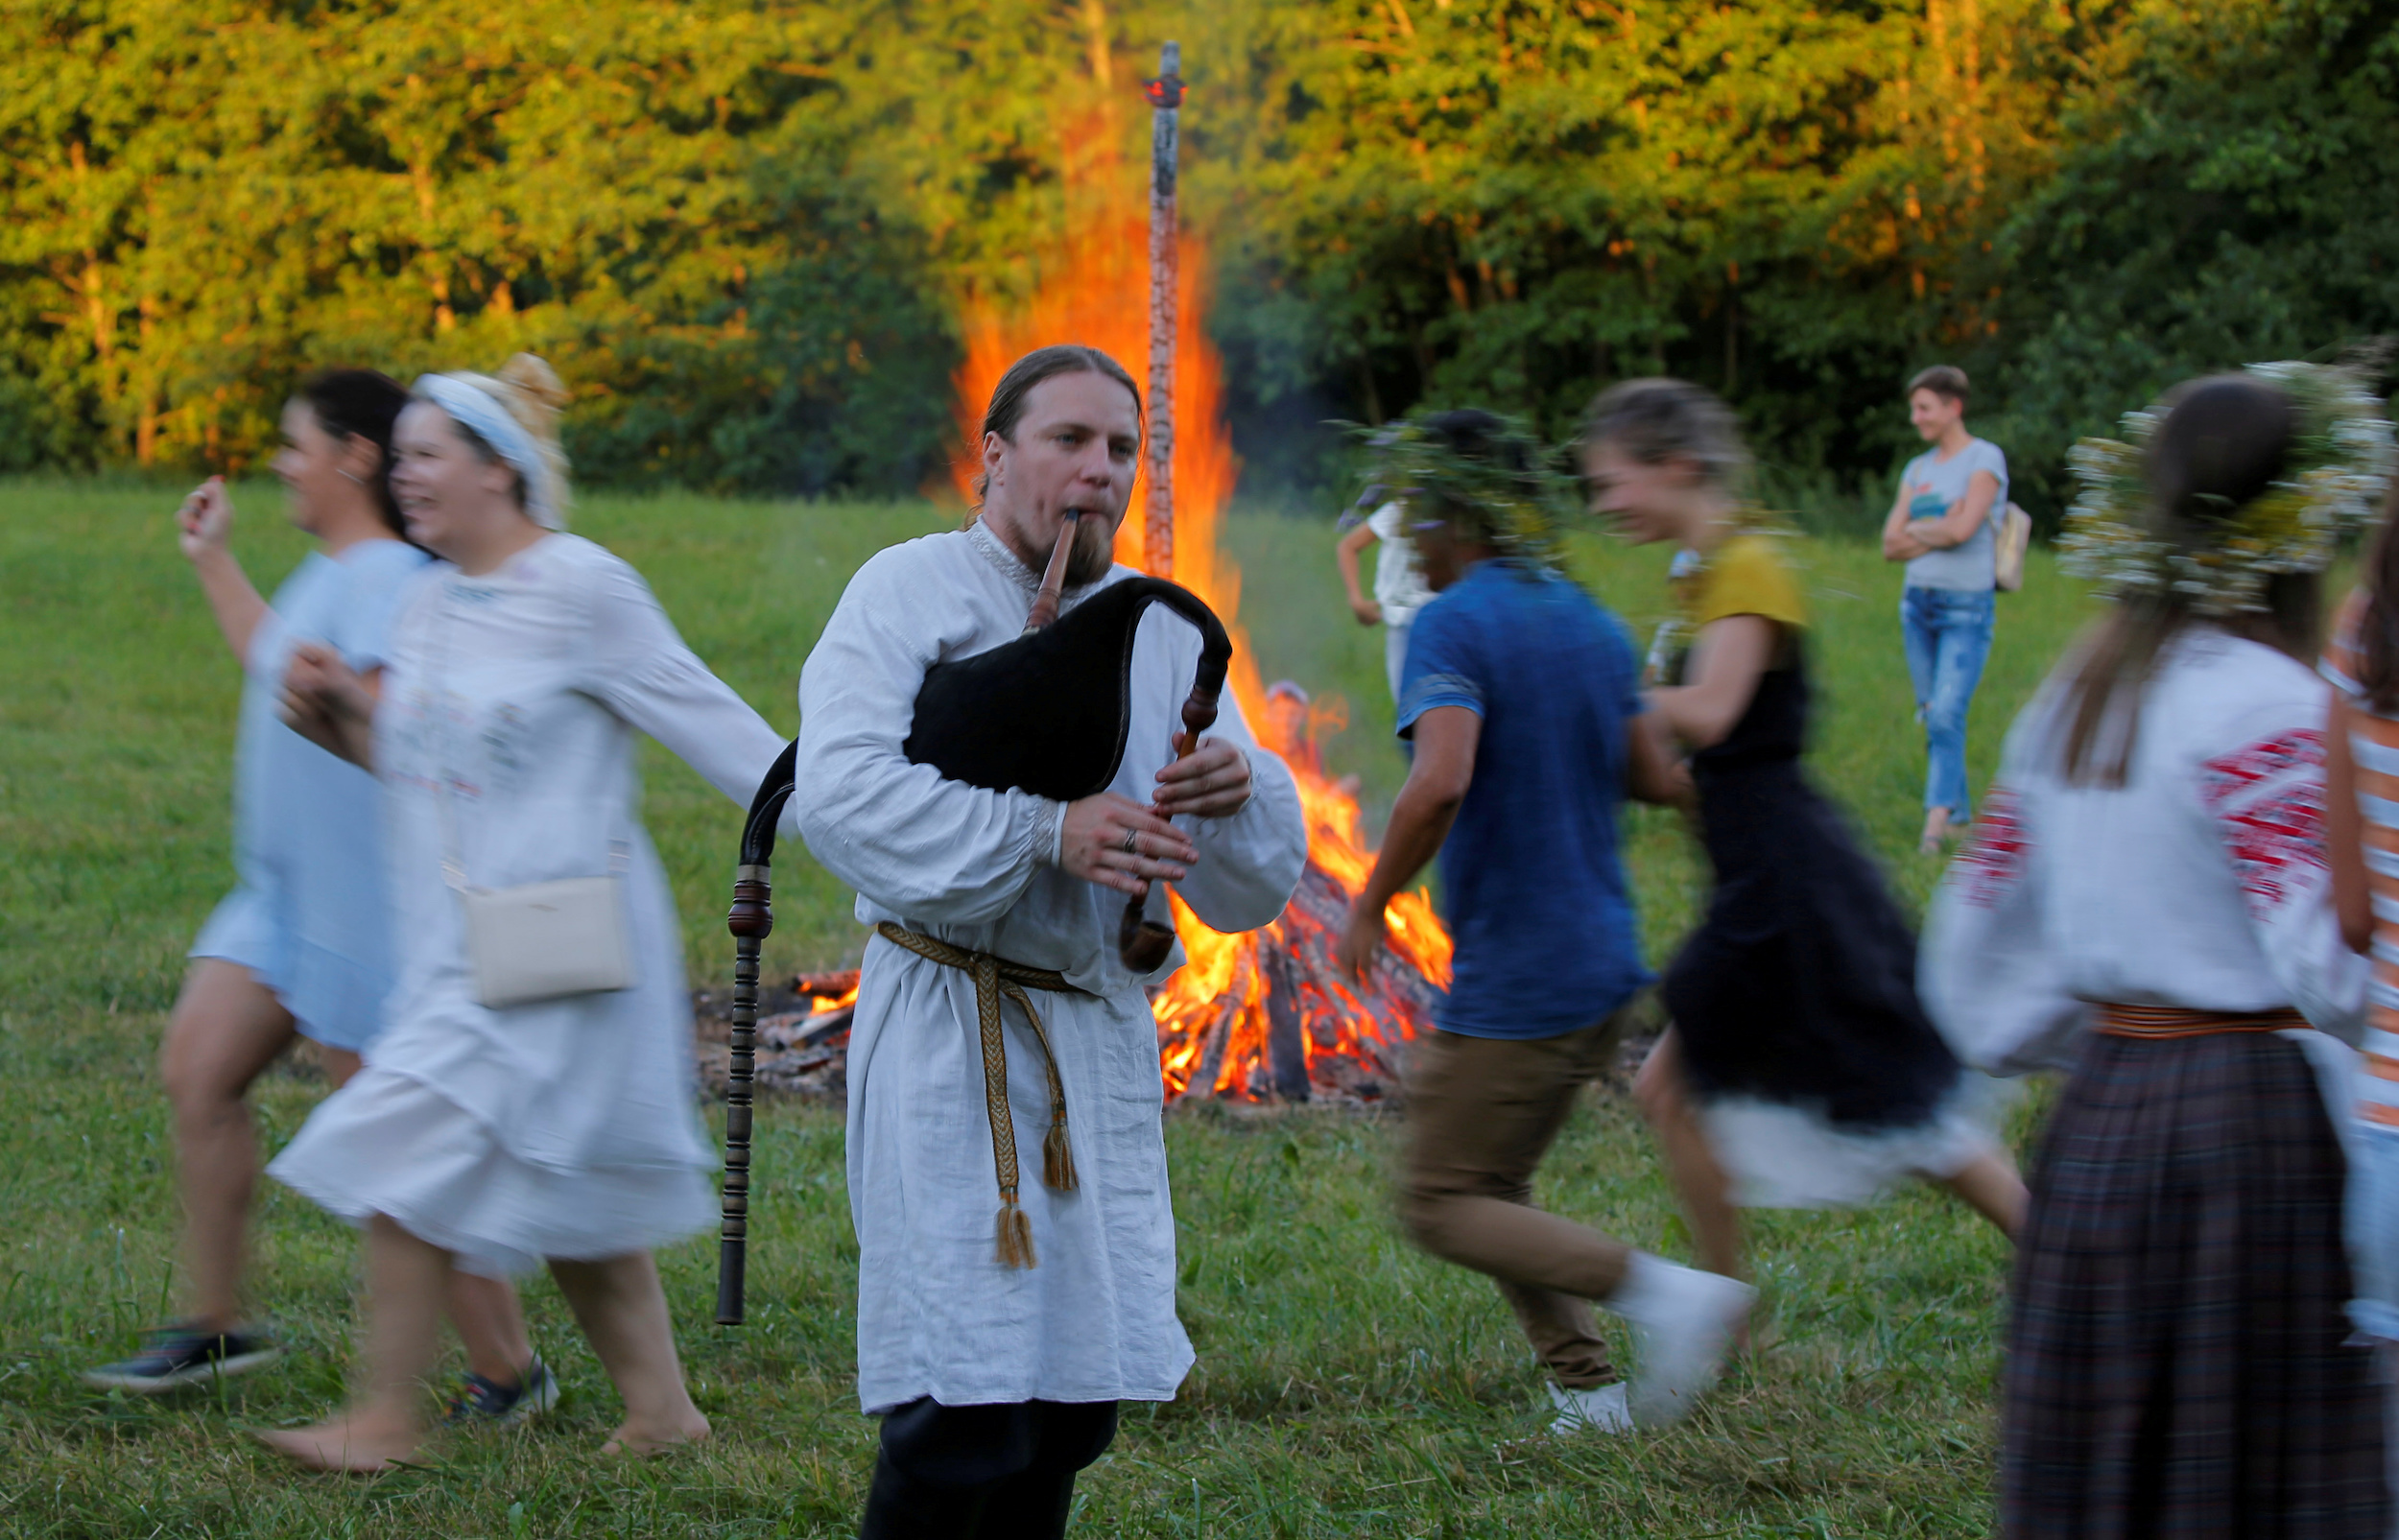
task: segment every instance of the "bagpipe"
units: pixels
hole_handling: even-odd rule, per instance
[[[1202,647],[1173,746],[1177,758],[1190,754],[1216,721],[1233,646],[1221,621],[1200,598],[1171,581],[1142,576],[1108,584],[1059,616],[1064,579],[1080,521],[1068,513],[1020,637],[980,653],[933,665],[920,687],[903,751],[912,763],[931,765],[945,777],[988,790],[1019,790],[1065,803],[1104,792],[1121,770],[1131,721],[1131,670],[1139,621],[1152,604],[1164,604],[1199,629]],[[735,939],[717,1324],[738,1325],[744,1317],[760,946],[772,928],[770,872],[778,821],[795,789],[796,743],[786,746],[759,788],[745,820],[728,928]],[[1148,918],[1146,893],[1129,899],[1118,925],[1117,951],[1129,972],[1146,975],[1163,964],[1176,938],[1172,928]]]

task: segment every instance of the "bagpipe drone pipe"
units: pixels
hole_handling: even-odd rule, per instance
[[[1152,604],[1163,604],[1198,628],[1202,646],[1174,746],[1177,757],[1190,754],[1216,719],[1233,647],[1223,626],[1204,603],[1178,584],[1143,576],[1102,587],[1058,618],[1062,579],[1078,521],[1067,518],[1023,636],[986,652],[935,665],[925,673],[903,750],[910,762],[931,765],[945,777],[988,790],[1017,790],[1067,803],[1106,791],[1122,766],[1131,721],[1131,669],[1140,620]],[[729,928],[735,940],[717,1324],[737,1325],[743,1320],[760,945],[772,929],[770,868],[777,822],[794,790],[796,744],[786,747],[758,790],[744,827]],[[1144,897],[1128,899],[1117,935],[1119,956],[1131,972],[1147,975],[1164,963],[1176,937],[1171,927],[1148,919]]]

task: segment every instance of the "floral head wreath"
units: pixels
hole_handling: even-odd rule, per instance
[[[1434,517],[1437,509],[1459,518],[1504,554],[1537,567],[1562,569],[1561,528],[1570,494],[1569,480],[1552,466],[1548,448],[1518,420],[1504,417],[1483,438],[1485,454],[1467,455],[1417,421],[1404,419],[1377,428],[1353,428],[1374,459],[1368,486],[1359,502],[1364,509],[1392,498],[1414,507],[1414,517]]]
[[[2080,486],[2059,540],[2061,566],[2092,581],[2102,598],[2117,599],[2143,594],[2180,596],[2199,614],[2217,619],[2266,609],[2265,586],[2274,574],[2319,572],[2332,562],[2341,534],[2372,523],[2393,470],[2392,428],[2362,373],[2353,367],[2287,361],[2248,366],[2246,372],[2282,390],[2293,403],[2296,424],[2283,477],[2222,522],[2221,537],[2198,546],[2159,538],[2150,523],[2144,456],[2164,413],[2156,406],[2125,415],[2122,438],[2083,438],[2068,457]]]

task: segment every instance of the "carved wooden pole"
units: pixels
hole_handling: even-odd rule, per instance
[[[786,745],[759,786],[745,822],[728,929],[737,939],[727,1087],[717,1324],[741,1325],[745,1317],[747,1247],[752,1151],[755,1033],[761,948],[772,929],[771,864],[780,816],[794,790],[796,744]]]
[[[1148,471],[1143,547],[1146,568],[1152,576],[1171,580],[1174,566],[1173,413],[1174,363],[1176,335],[1178,230],[1176,197],[1179,107],[1184,88],[1179,76],[1179,44],[1169,40],[1161,50],[1159,77],[1145,83],[1146,94],[1153,108],[1150,241],[1151,267]]]

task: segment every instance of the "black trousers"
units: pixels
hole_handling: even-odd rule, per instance
[[[948,1407],[922,1397],[886,1413],[860,1540],[1059,1540],[1065,1533],[1076,1475],[1104,1453],[1112,1441],[1118,1422],[1118,1404],[1044,1402]]]

